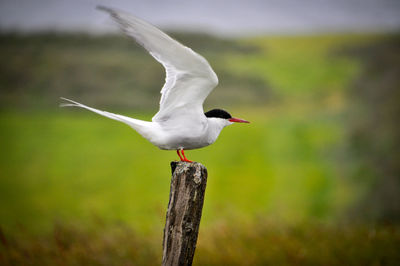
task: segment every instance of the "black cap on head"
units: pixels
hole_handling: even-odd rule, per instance
[[[213,109],[205,113],[205,116],[209,118],[213,118],[212,117],[216,118],[229,119],[233,117],[227,112],[221,109]]]

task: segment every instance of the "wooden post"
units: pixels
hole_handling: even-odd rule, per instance
[[[163,245],[163,253],[162,266],[181,266],[192,265],[192,263],[195,251],[201,216],[207,179],[207,170],[202,164],[195,162],[191,163],[185,162],[171,162],[172,175],[168,207],[166,217],[166,222],[164,230]]]

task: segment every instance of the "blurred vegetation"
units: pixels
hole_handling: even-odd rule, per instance
[[[363,64],[363,69],[359,77],[355,80],[351,90],[349,91],[350,99],[353,105],[349,128],[352,155],[360,161],[354,172],[354,176],[357,182],[367,178],[367,182],[363,182],[365,198],[356,208],[357,216],[383,222],[400,222],[400,125],[399,121],[400,115],[400,35],[390,38],[386,38],[376,43],[366,45],[357,49],[352,48],[346,51],[349,55],[359,59]]]
[[[44,33],[33,35],[7,34],[0,37],[0,54],[5,63],[0,66],[1,99],[0,103],[3,108],[31,109],[54,108],[60,95],[78,98],[85,103],[132,110],[156,111],[161,88],[164,82],[164,68],[156,61],[141,47],[126,37],[117,35],[91,36],[84,34],[73,33],[67,34]],[[222,40],[206,35],[185,35],[179,34],[179,39],[191,44],[192,48],[209,58],[219,75],[222,85],[209,103],[214,104],[221,102],[228,104],[249,102],[261,104],[269,100],[270,93],[264,81],[256,75],[234,75],[230,72],[225,70],[223,59],[231,54],[256,54],[259,49],[255,46],[246,45],[232,40]]]
[[[209,147],[187,152],[188,157],[207,165],[209,177],[197,254],[195,258],[196,265],[302,265],[398,265],[399,257],[395,251],[399,243],[399,125],[399,37],[381,35],[280,36],[245,39],[222,39],[204,34],[176,33],[172,35],[207,58],[219,77],[220,83],[207,100],[204,108],[223,107],[234,115],[252,121],[250,125],[226,127],[217,142]],[[169,161],[177,159],[176,153],[158,150],[125,125],[79,109],[60,109],[58,97],[64,96],[97,108],[149,120],[158,108],[159,92],[164,80],[164,70],[153,58],[128,38],[112,35],[97,36],[75,33],[46,33],[26,35],[8,33],[0,36],[0,143],[0,264],[19,265],[28,260],[34,265],[132,265],[151,265],[161,263],[161,241],[169,190]]]
[[[291,227],[281,227],[276,224],[261,220],[245,226],[231,223],[227,224],[217,224],[207,230],[201,230],[193,265],[215,266],[220,265],[349,265],[398,265],[400,258],[398,247],[400,243],[400,231],[398,227],[388,226],[348,226],[344,228],[340,227],[324,226],[315,224]],[[61,265],[161,265],[162,250],[159,237],[151,236],[143,237],[130,228],[122,224],[105,225],[98,221],[90,230],[82,229],[79,225],[69,224],[56,224],[52,232],[46,235],[36,236],[29,234],[24,234],[5,239],[0,236],[0,264],[5,265],[23,265],[27,264],[36,266]]]

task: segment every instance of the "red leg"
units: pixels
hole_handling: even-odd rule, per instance
[[[178,156],[179,156],[181,161],[185,161],[184,160],[181,155],[179,151],[179,148],[177,151]]]
[[[183,161],[188,162],[193,162],[189,160],[188,160],[185,155],[183,148],[181,151],[184,159]]]

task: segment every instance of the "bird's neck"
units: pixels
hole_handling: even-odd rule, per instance
[[[224,120],[217,118],[207,118],[208,122],[208,134],[209,142],[213,143],[217,138],[221,132],[224,127],[228,125]]]

